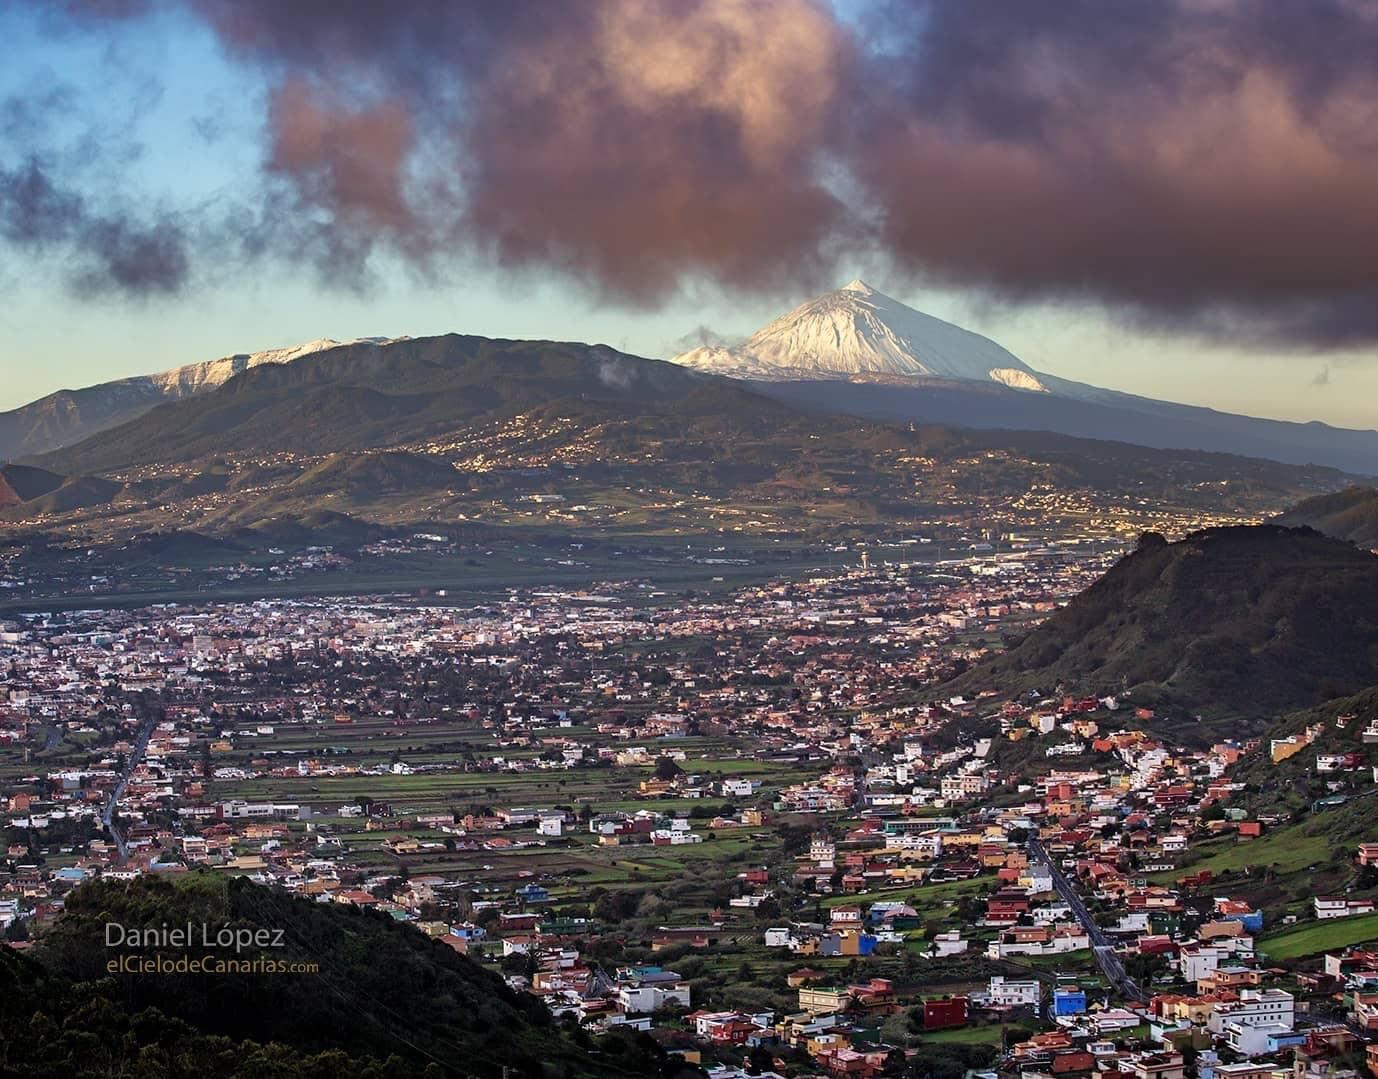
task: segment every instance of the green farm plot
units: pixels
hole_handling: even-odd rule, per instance
[[[1199,849],[1209,855],[1180,869],[1151,875],[1149,880],[1159,883],[1169,883],[1186,873],[1207,869],[1215,873],[1270,867],[1284,874],[1300,872],[1315,864],[1325,862],[1329,856],[1330,844],[1325,835],[1308,835],[1297,825],[1245,842],[1230,839],[1203,844]]]
[[[873,891],[855,895],[832,896],[824,900],[822,904],[825,909],[848,905],[866,905],[879,901],[895,901],[908,903],[921,914],[953,906],[962,899],[972,895],[983,894],[990,889],[990,879],[975,878],[970,880],[950,881],[933,884],[910,885]]]
[[[921,1044],[1001,1045],[1003,1027],[997,1023],[985,1025],[961,1027],[924,1033],[921,1037]]]
[[[414,810],[441,809],[478,802],[505,804],[569,804],[573,799],[592,796],[598,802],[618,800],[634,791],[638,776],[626,771],[589,769],[509,773],[447,772],[438,773],[288,777],[275,776],[241,781],[215,781],[213,792],[217,798],[286,801],[330,806],[350,803],[365,797]]]
[[[1292,959],[1319,954],[1378,939],[1378,913],[1366,915],[1313,922],[1287,929],[1259,940],[1256,947],[1271,960]]]
[[[1036,971],[1052,972],[1090,967],[1094,961],[1094,954],[1089,948],[1054,955],[1038,956],[1019,956],[1012,959],[1017,965],[1024,966]]]
[[[639,891],[668,884],[684,885],[675,897],[685,902],[752,865],[760,864],[778,856],[778,840],[772,833],[740,832],[716,834],[700,843],[675,846],[644,844],[598,846],[587,833],[574,833],[565,839],[546,844],[503,849],[455,850],[441,849],[398,857],[381,846],[389,836],[401,834],[434,841],[444,839],[440,834],[413,829],[364,832],[360,830],[339,833],[351,867],[390,872],[404,867],[413,876],[436,874],[472,878],[500,888],[510,887],[535,877],[546,883],[555,899],[579,899],[593,886]]]

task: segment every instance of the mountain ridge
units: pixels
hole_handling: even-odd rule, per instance
[[[675,356],[671,363],[684,370],[743,383],[759,397],[822,414],[843,414],[871,420],[1019,431],[1044,431],[1082,438],[1121,441],[1148,447],[1236,454],[1293,464],[1330,466],[1363,477],[1378,476],[1378,430],[1348,430],[1313,421],[1305,423],[1258,418],[1104,389],[1039,372],[992,339],[913,309],[858,280],[812,299],[766,325],[739,346],[704,346]],[[325,338],[286,348],[241,354],[78,390],[64,390],[0,415],[0,461],[33,459],[64,450],[140,418],[161,405],[200,397],[257,370],[297,367],[302,356],[325,357],[337,350],[409,342],[409,337],[335,341]],[[357,392],[350,401],[322,401],[326,407],[341,403],[367,421],[372,406]],[[605,348],[609,355],[627,355],[605,347],[547,341],[548,346]],[[108,467],[103,461],[85,466],[88,472]],[[452,333],[444,338],[486,340]],[[300,422],[319,423],[319,417],[303,416]]]
[[[653,413],[696,414],[722,407],[767,417],[792,412],[738,383],[712,378],[666,362],[630,356],[606,346],[544,341],[517,341],[451,334],[437,337],[401,339],[383,344],[360,342],[319,353],[311,365],[283,364],[257,366],[209,393],[159,405],[149,413],[63,449],[36,458],[64,472],[107,471],[229,452],[325,453],[397,448],[454,430],[475,417],[515,412],[568,397],[585,402],[616,401]]]
[[[1274,523],[1290,526],[1309,526],[1325,534],[1368,548],[1378,548],[1378,489],[1362,486],[1352,486],[1341,491],[1313,497],[1302,502],[1274,518]]]
[[[341,346],[362,341],[380,343],[395,339],[377,337],[345,342],[322,338],[290,346],[232,355],[188,364],[151,374],[135,376],[76,389],[62,389],[8,411],[0,412],[0,461],[30,456],[63,448],[99,432],[137,418],[159,404],[209,392],[244,372],[268,364],[285,364]]]
[[[309,364],[265,365],[239,375],[214,391],[159,406],[137,420],[40,459],[46,500],[0,507],[0,520],[11,526],[61,530],[90,544],[121,543],[140,532],[189,531],[224,536],[325,511],[369,527],[518,524],[587,535],[644,535],[704,530],[840,542],[982,514],[1037,528],[1053,520],[1020,503],[1032,491],[1073,491],[1114,513],[1136,514],[1146,498],[1164,512],[1254,518],[1357,479],[1336,470],[1079,439],[1043,432],[957,430],[943,425],[899,424],[806,410],[761,395],[759,383],[743,383],[597,346],[451,336],[331,349]]]
[[[1092,585],[1008,650],[984,660],[948,683],[957,692],[993,691],[1009,697],[1032,691],[1129,695],[1129,703],[1163,709],[1172,714],[1251,722],[1269,719],[1280,708],[1306,708],[1378,683],[1378,557],[1312,530],[1260,525],[1205,529],[1172,544],[1152,533]]]

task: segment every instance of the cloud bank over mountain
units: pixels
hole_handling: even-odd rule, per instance
[[[995,297],[1092,303],[1144,326],[1302,350],[1364,346],[1378,336],[1378,9],[1360,0],[1163,0],[984,0],[980,3],[893,2],[840,11],[815,0],[591,0],[587,3],[183,0],[185,15],[211,28],[229,60],[265,84],[260,173],[235,207],[193,217],[113,188],[97,204],[68,178],[80,168],[27,137],[0,156],[0,234],[8,248],[59,250],[78,262],[77,285],[140,295],[178,290],[204,261],[285,257],[310,263],[331,284],[364,288],[375,256],[398,258],[422,275],[446,278],[479,259],[504,270],[566,275],[605,300],[652,307],[701,282],[758,295],[820,289],[859,258],[883,260],[890,275],[974,290]],[[151,19],[155,4],[72,3],[61,17],[77,34],[118,21]]]

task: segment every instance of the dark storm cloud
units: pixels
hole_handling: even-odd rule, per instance
[[[0,255],[37,256],[59,262],[69,289],[82,296],[115,295],[134,298],[180,292],[192,275],[191,241],[178,216],[149,206],[133,207],[116,191],[100,191],[105,175],[117,173],[140,155],[142,148],[130,137],[128,116],[115,131],[98,131],[86,124],[76,93],[49,71],[41,86],[0,100]],[[145,78],[132,106],[136,111],[156,99],[161,91]],[[66,132],[54,141],[54,130]],[[95,175],[97,184],[83,182]]]
[[[1340,0],[1194,1],[1148,4],[1110,0],[1042,4],[985,0],[926,7],[889,63],[890,90],[873,116],[871,152],[851,157],[861,184],[879,211],[882,243],[900,263],[951,282],[1015,296],[1089,298],[1119,308],[1134,323],[1322,348],[1378,340],[1378,96],[1378,7]],[[894,5],[890,33],[916,8]]]
[[[1365,0],[977,0],[862,5],[859,22],[844,21],[820,0],[593,0],[583,3],[186,0],[218,35],[230,56],[269,80],[262,190],[239,211],[240,236],[222,236],[245,257],[283,256],[313,262],[327,279],[358,288],[379,251],[434,276],[477,251],[508,270],[558,270],[606,299],[653,305],[698,279],[753,292],[793,293],[829,282],[855,255],[883,253],[898,274],[975,289],[994,297],[1099,303],[1134,324],[1239,340],[1320,348],[1378,342],[1378,7]],[[139,4],[83,4],[82,20],[136,13]]]
[[[83,195],[60,185],[36,158],[13,170],[0,169],[0,235],[13,250],[65,258],[69,285],[80,294],[120,293],[131,297],[176,292],[185,285],[192,269],[186,233],[171,219],[144,221],[107,210],[93,210]]]
[[[609,298],[651,304],[673,294],[688,277],[707,277],[727,286],[779,290],[829,281],[835,249],[856,234],[857,222],[823,177],[824,154],[840,132],[835,104],[856,53],[830,13],[810,0],[727,2],[412,4],[403,19],[391,4],[233,3],[208,0],[199,6],[233,53],[280,78],[268,120],[271,171],[290,182],[304,206],[322,212],[365,253],[383,245],[428,268],[462,250],[479,250],[505,268],[555,267]]]

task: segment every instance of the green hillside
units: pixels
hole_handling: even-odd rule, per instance
[[[1366,766],[1378,763],[1378,745],[1365,745],[1362,737],[1365,727],[1378,720],[1378,685],[1351,696],[1337,698],[1319,706],[1289,713],[1271,724],[1261,738],[1258,750],[1241,761],[1231,773],[1233,779],[1249,784],[1248,805],[1253,812],[1305,812],[1321,799],[1337,796],[1347,796],[1373,790],[1372,773],[1365,767],[1362,771],[1321,774],[1316,771],[1316,757],[1320,754],[1358,753]],[[1302,750],[1275,763],[1271,758],[1270,748],[1272,741],[1301,736],[1310,731],[1311,740]]]
[[[767,399],[746,384],[588,345],[451,336],[338,347],[305,362],[252,368],[211,392],[165,405],[41,461],[71,477],[39,499],[3,510],[8,522],[41,526],[77,549],[118,548],[141,533],[195,533],[260,547],[362,542],[386,533],[502,528],[521,544],[534,534],[635,542],[712,536],[781,544],[845,543],[900,534],[980,529],[1131,534],[1177,516],[1257,518],[1309,494],[1339,488],[1350,478],[1334,470],[1192,451],[1162,450],[1041,433],[879,423],[836,414],[821,415]]]
[[[348,905],[308,903],[239,879],[192,873],[173,882],[161,879],[88,883],[71,894],[65,912],[31,953],[34,963],[0,949],[0,1075],[398,1076],[488,1076],[579,1077],[660,1074],[664,1058],[649,1043],[612,1037],[601,1045],[563,1033],[536,999],[510,990],[500,977],[407,925]],[[284,947],[252,947],[242,954],[290,964],[317,964],[316,972],[197,974],[187,973],[109,974],[109,958],[127,950],[172,961],[193,954],[231,958],[235,952],[194,947],[107,947],[107,925],[145,929],[188,924],[240,930],[282,931]]]
[[[1180,714],[1199,714],[1209,719],[1235,718],[1259,725],[1283,711],[1307,707],[1378,683],[1378,557],[1309,530],[1263,526],[1210,529],[1172,544],[1151,535],[1093,585],[1011,649],[984,662],[952,681],[950,689],[969,692],[990,688],[1007,695],[1030,690],[1131,694],[1128,700]]]
[[[499,340],[451,335],[393,342],[385,346],[357,344],[330,350],[306,363],[261,366],[245,372],[210,394],[159,406],[140,418],[45,458],[62,472],[102,471],[232,452],[321,454],[393,446],[449,432],[479,416],[515,414],[540,404],[566,400],[634,405],[638,412],[687,415],[728,411],[757,416],[763,424],[790,411],[729,382],[700,375],[672,364],[630,357],[603,346]]]

